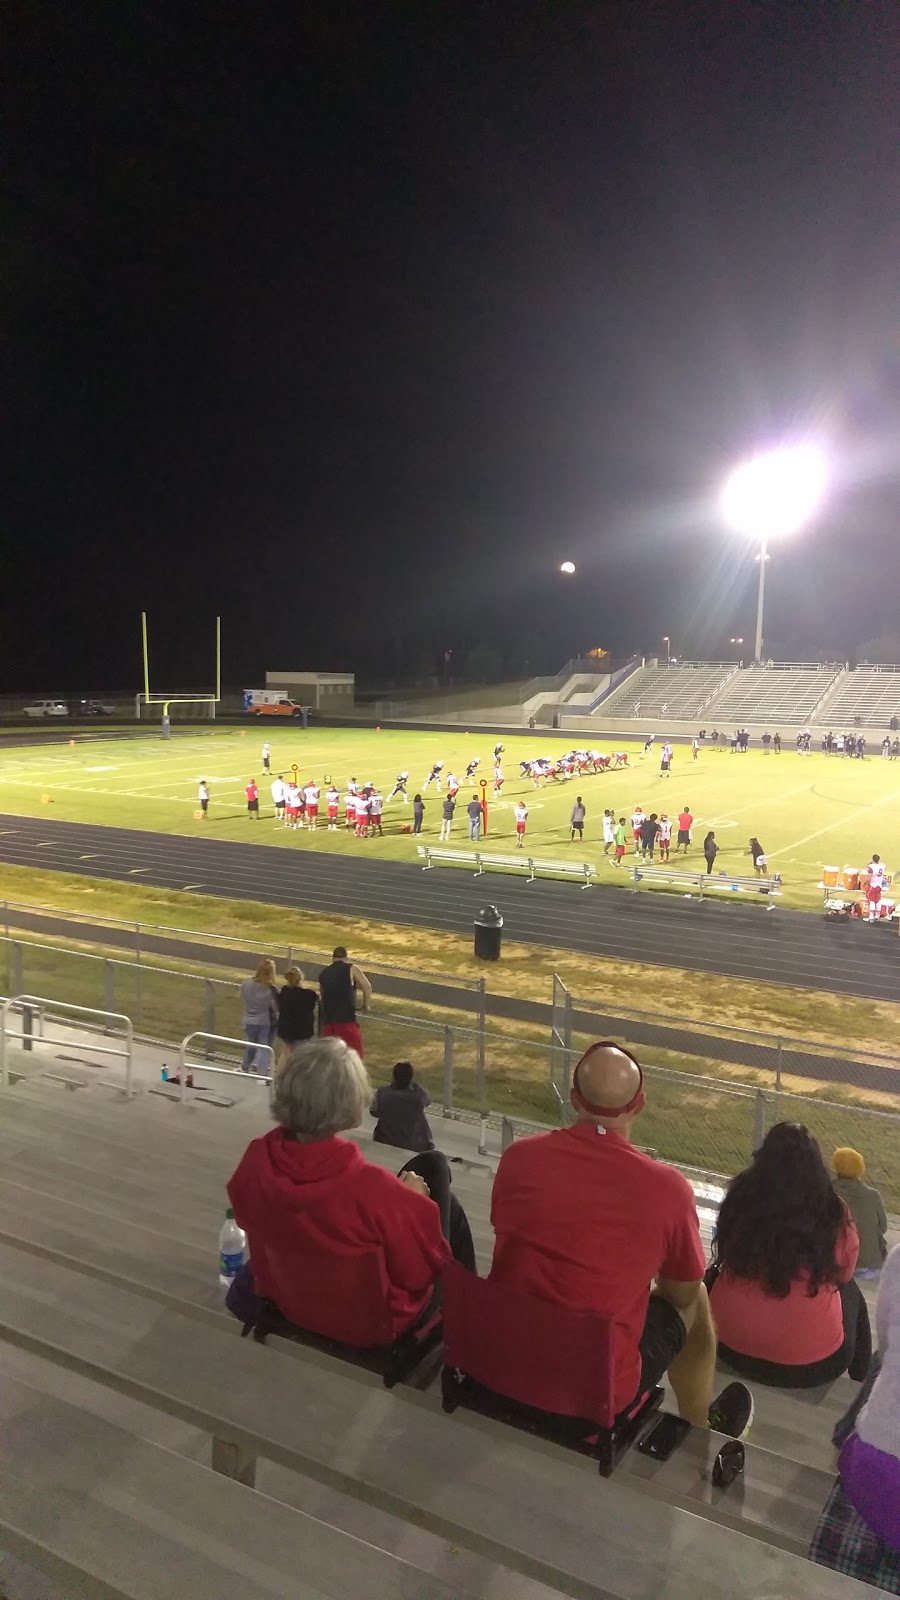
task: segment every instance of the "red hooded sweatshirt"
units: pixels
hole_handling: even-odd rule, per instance
[[[250,1143],[227,1188],[236,1219],[247,1235],[257,1293],[273,1300],[285,1317],[297,1325],[363,1348],[388,1341],[411,1326],[429,1301],[435,1279],[452,1256],[441,1230],[438,1208],[431,1199],[414,1192],[391,1173],[365,1160],[356,1143],[336,1137],[308,1143],[292,1139],[279,1127]],[[353,1283],[366,1256],[377,1262],[382,1286],[378,1295],[376,1272],[363,1272],[361,1280],[375,1285],[366,1305]]]

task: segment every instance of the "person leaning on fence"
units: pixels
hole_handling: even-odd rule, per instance
[[[240,987],[242,1033],[248,1042],[243,1054],[242,1067],[243,1072],[268,1072],[270,1057],[260,1051],[258,1047],[270,1044],[278,1019],[278,1012],[275,962],[269,958],[260,963],[253,977],[244,981]]]
[[[412,1327],[439,1302],[439,1272],[452,1257],[474,1272],[475,1258],[468,1218],[452,1190],[449,1164],[443,1153],[432,1151],[414,1156],[396,1175],[366,1160],[358,1144],[339,1135],[359,1126],[372,1098],[372,1088],[360,1056],[339,1038],[319,1038],[293,1047],[278,1073],[271,1105],[276,1128],[250,1143],[227,1187],[236,1220],[247,1233],[254,1293],[272,1303],[287,1321],[304,1326],[296,1306],[308,1303],[307,1279],[312,1266],[320,1275],[323,1248],[338,1257],[375,1255],[380,1259],[393,1339]],[[368,1330],[380,1323],[383,1306],[335,1305],[333,1291],[326,1309],[349,1332],[344,1342],[362,1347],[373,1342]],[[329,1284],[321,1282],[322,1298],[329,1297]]]
[[[289,966],[284,973],[285,982],[278,996],[277,1059],[279,1064],[292,1046],[314,1036],[316,1029],[316,1015],[318,998],[314,990],[304,987],[302,970],[296,966]]]
[[[619,1415],[668,1374],[680,1414],[693,1424],[741,1436],[752,1418],[752,1398],[743,1384],[732,1384],[711,1404],[716,1342],[703,1275],[706,1263],[692,1187],[680,1173],[635,1148],[631,1133],[646,1104],[642,1069],[631,1052],[606,1040],[590,1046],[575,1068],[570,1097],[577,1121],[571,1126],[514,1142],[501,1157],[493,1188],[491,1217],[496,1239],[491,1277],[534,1296],[615,1319],[618,1334],[614,1376],[614,1408]]]
[[[364,1012],[370,1009],[372,997],[372,986],[364,972],[349,959],[346,947],[335,947],[331,964],[320,971],[318,978],[320,999],[320,1021],[322,1035],[340,1037],[362,1057],[364,1053],[361,1029],[357,1019],[357,996],[361,995],[361,1007]]]
[[[881,1278],[876,1313],[880,1365],[867,1400],[853,1420],[852,1429],[842,1445],[838,1465],[839,1476],[823,1510],[811,1544],[811,1560],[874,1586],[881,1592],[900,1596],[900,1245],[888,1255]]]
[[[393,1067],[391,1083],[377,1089],[370,1107],[370,1114],[377,1119],[373,1135],[374,1141],[405,1149],[422,1152],[434,1149],[433,1135],[425,1112],[432,1099],[425,1087],[414,1081],[414,1070],[410,1062],[400,1061]]]
[[[848,1209],[837,1193],[816,1141],[804,1126],[785,1122],[772,1127],[748,1167],[732,1180],[720,1207],[707,1284],[718,1334],[720,1359],[740,1374],[780,1387],[807,1388],[832,1381],[846,1371],[856,1382],[865,1379],[871,1356],[871,1333],[865,1300],[854,1277],[860,1241]]]

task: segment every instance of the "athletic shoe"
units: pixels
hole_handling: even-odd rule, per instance
[[[744,1439],[749,1432],[754,1418],[754,1404],[751,1392],[747,1386],[740,1382],[732,1382],[726,1386],[710,1405],[708,1416],[710,1429],[738,1439]]]

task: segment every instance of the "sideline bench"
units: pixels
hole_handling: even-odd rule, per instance
[[[474,876],[481,876],[487,870],[528,872],[527,882],[533,882],[536,876],[571,877],[583,879],[582,888],[588,888],[597,877],[597,869],[592,863],[538,859],[524,855],[501,855],[478,851],[470,852],[439,847],[417,846],[417,855],[424,860],[423,872],[437,865],[476,865]]]
[[[782,890],[782,880],[778,877],[736,876],[720,871],[709,874],[704,871],[690,871],[668,864],[645,864],[637,860],[630,869],[635,891],[659,884],[667,884],[677,888],[694,889],[698,891],[698,898],[702,900],[709,891],[756,894],[765,897],[781,896]],[[773,910],[775,906],[771,905],[766,909]]]

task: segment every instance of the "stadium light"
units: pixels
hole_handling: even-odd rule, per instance
[[[824,455],[811,444],[776,449],[755,455],[736,467],[726,479],[721,496],[721,509],[724,521],[733,530],[760,540],[760,570],[755,647],[755,660],[762,659],[765,576],[769,540],[797,532],[813,519],[824,497],[827,481],[827,472]]]
[[[662,642],[666,643],[667,649],[667,665],[671,663],[671,640],[669,636],[663,636]]]

